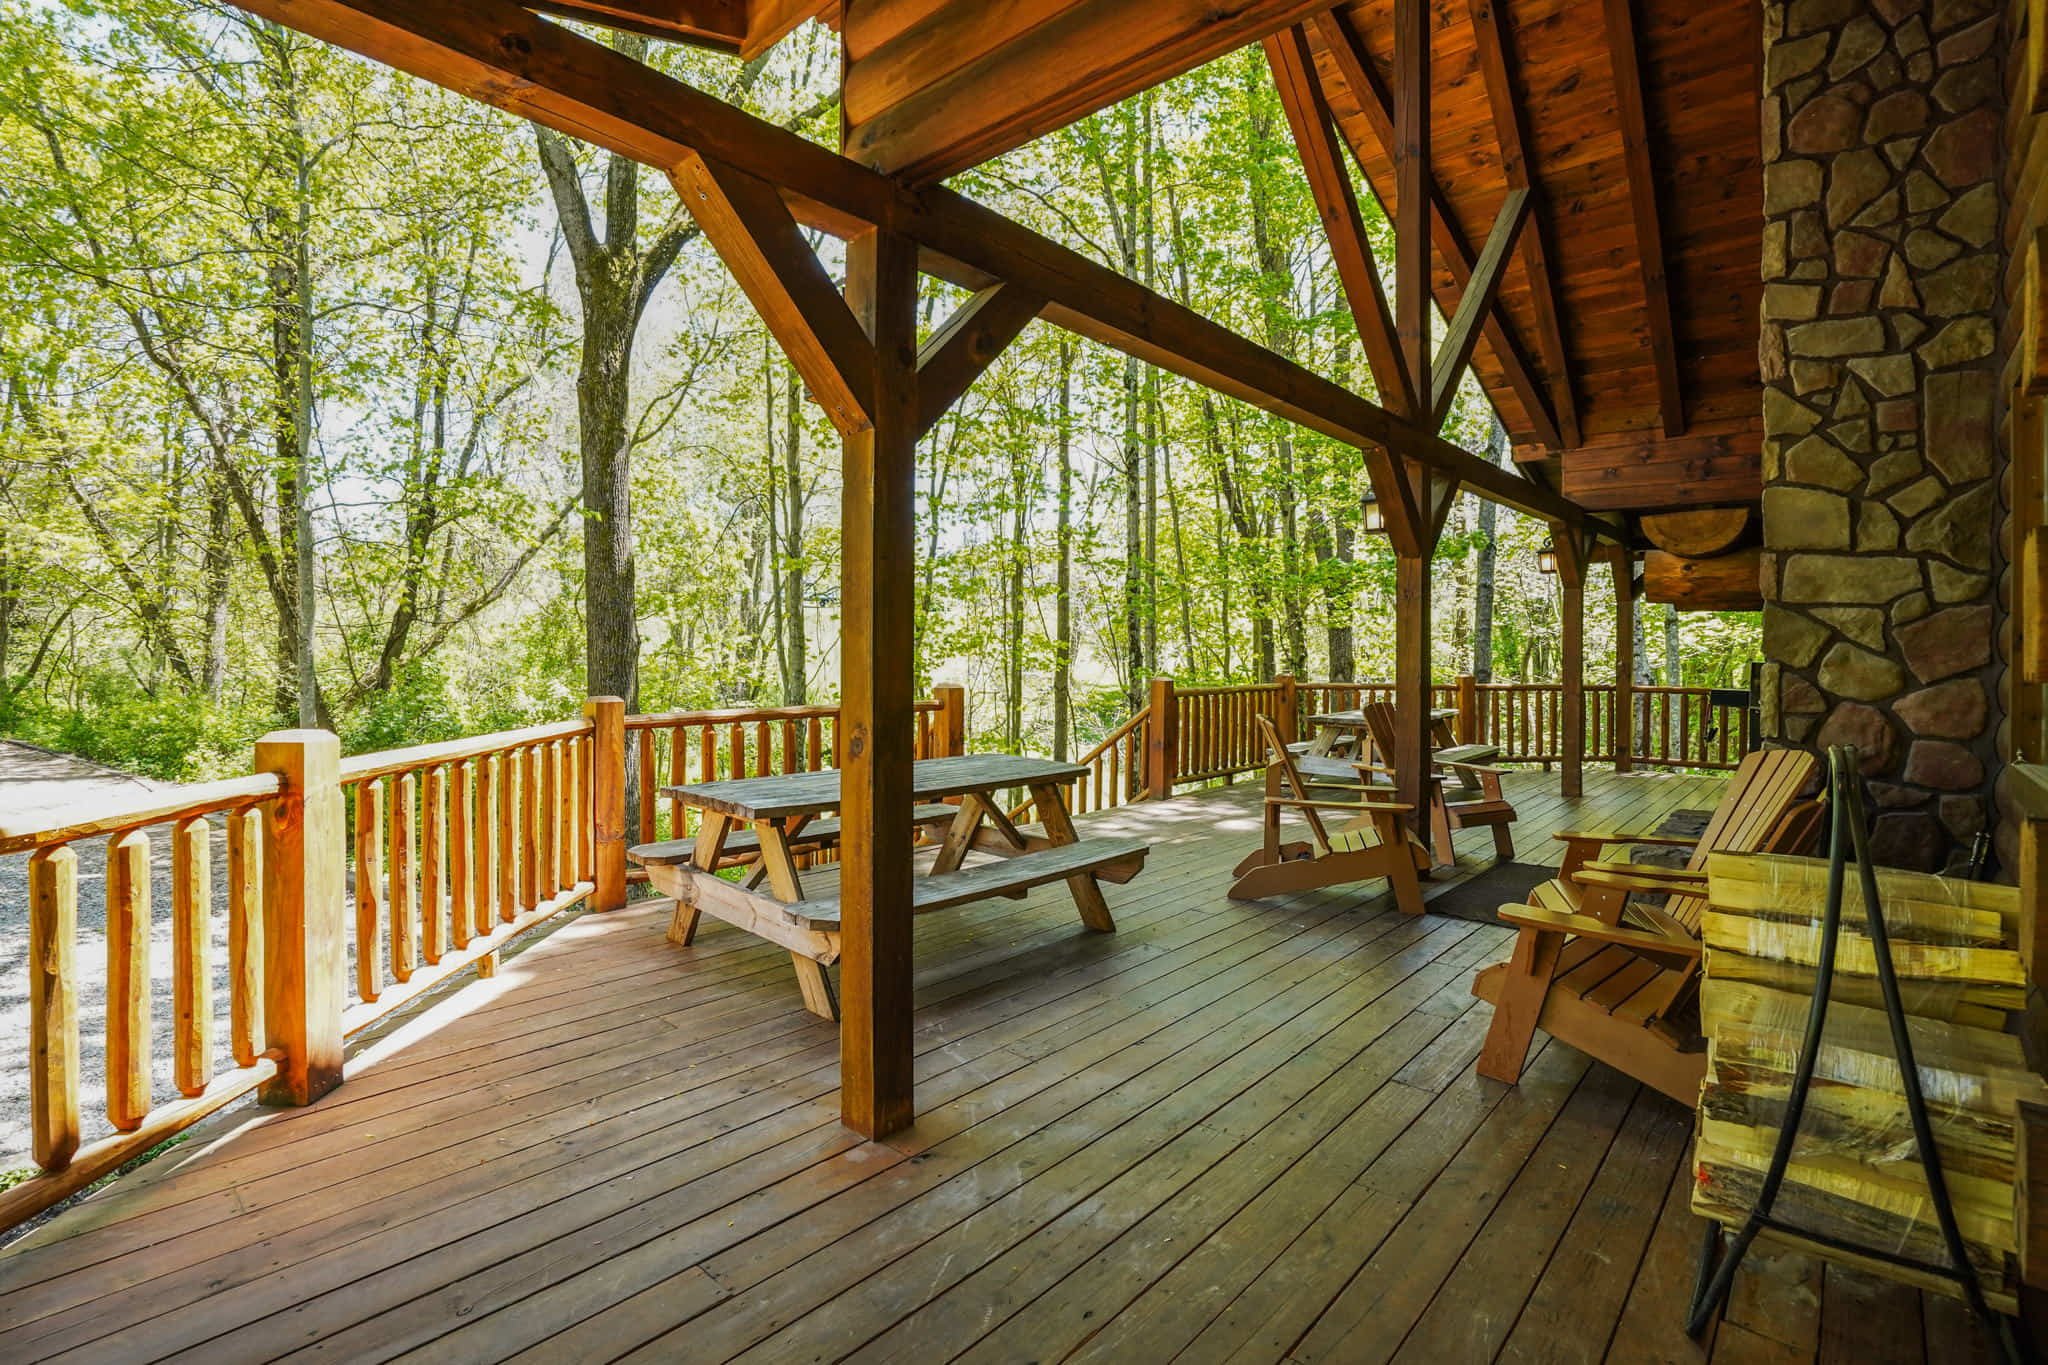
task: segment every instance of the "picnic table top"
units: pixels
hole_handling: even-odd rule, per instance
[[[1362,727],[1365,723],[1362,708],[1310,715],[1307,719],[1311,724],[1322,725]],[[1458,714],[1455,708],[1435,708],[1428,712],[1432,721],[1451,719]]]
[[[841,806],[840,770],[826,769],[818,771],[665,786],[661,792],[691,805],[744,820],[777,819],[836,810]],[[1087,770],[1079,765],[1035,757],[998,754],[984,754],[919,760],[913,767],[913,800],[991,792],[1005,788],[1045,783],[1065,783],[1085,775]]]

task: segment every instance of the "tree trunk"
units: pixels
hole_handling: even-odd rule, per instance
[[[800,382],[793,367],[788,367],[785,394],[785,435],[783,447],[783,614],[787,643],[783,689],[785,705],[802,705],[808,702],[808,646],[805,616],[806,581],[805,550],[805,502],[801,465]]]
[[[203,611],[206,644],[202,672],[203,693],[210,703],[217,703],[223,698],[226,678],[229,616],[233,556],[229,533],[232,510],[227,492],[217,475],[208,478],[208,526],[202,561]]]
[[[1054,662],[1052,689],[1053,713],[1053,756],[1060,761],[1067,761],[1072,740],[1072,615],[1070,599],[1072,556],[1072,517],[1073,473],[1071,457],[1071,388],[1074,342],[1062,335],[1058,350],[1059,384],[1057,440],[1058,459],[1057,548]]]
[[[1665,685],[1672,687],[1683,686],[1683,680],[1678,609],[1674,605],[1665,604],[1663,625]]]
[[[1005,648],[1006,701],[1005,736],[1008,753],[1023,751],[1025,595],[1029,498],[1029,465],[1021,442],[1011,451],[1011,529],[1006,581],[1007,614]]]
[[[632,346],[637,317],[624,298],[609,290],[586,290],[583,302],[583,332],[577,388],[584,527],[584,559],[587,624],[586,689],[591,694],[624,697],[628,712],[638,710],[638,639],[636,601],[636,571],[630,497],[630,455],[628,440]]]
[[[1484,683],[1493,681],[1493,626],[1495,583],[1497,567],[1497,507],[1490,499],[1478,499],[1476,559],[1474,569],[1474,600],[1472,621],[1471,670],[1476,681]],[[1500,463],[1508,448],[1505,430],[1496,417],[1489,434],[1487,456],[1493,463]]]

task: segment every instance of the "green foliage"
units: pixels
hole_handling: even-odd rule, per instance
[[[322,715],[356,752],[563,717],[581,702],[586,664],[577,289],[533,133],[514,119],[233,10],[178,0],[0,0],[0,529],[0,730],[164,777],[193,777],[244,766],[250,742],[294,708],[297,518],[309,522],[315,671]],[[973,742],[1050,749],[1060,681],[1070,681],[1069,752],[1084,750],[1125,719],[1151,674],[1207,684],[1285,671],[1384,678],[1392,667],[1393,556],[1363,525],[1361,452],[1036,322],[918,446],[916,550],[896,567],[916,596],[918,680],[966,683]],[[633,349],[630,445],[643,710],[831,698],[837,674],[839,442],[706,242],[684,231]],[[1255,45],[957,177],[959,188],[1368,397],[1374,385],[1260,50]],[[1472,666],[1478,581],[1492,551],[1494,676],[1538,679],[1556,668],[1557,587],[1533,568],[1544,527],[1461,498],[1436,560],[1435,657],[1443,679]],[[648,59],[821,141],[836,132],[836,40],[810,25],[756,66],[663,44]],[[1736,682],[1757,648],[1755,618],[1686,617],[1681,628],[1687,682]],[[1445,428],[1450,439],[1485,450],[1493,414],[1468,380]],[[1590,590],[1587,651],[1596,680],[1612,651],[1612,592]],[[660,177],[640,177],[642,246],[681,213]],[[601,209],[614,167],[604,153],[576,148],[573,172]],[[919,324],[929,336],[965,296],[930,281]],[[1360,207],[1378,258],[1391,261],[1390,224],[1361,184]],[[1644,615],[1645,667],[1664,669],[1662,618]]]

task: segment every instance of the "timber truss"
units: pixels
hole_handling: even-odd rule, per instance
[[[1398,560],[1395,693],[1402,799],[1422,811],[1430,698],[1430,561],[1458,491],[1470,491],[1551,523],[1579,582],[1596,540],[1623,547],[1627,532],[1551,489],[1446,442],[1437,432],[1483,335],[1547,436],[1573,428],[1569,382],[1541,386],[1494,307],[1506,263],[1516,250],[1541,264],[1527,178],[1512,185],[1484,247],[1471,253],[1452,227],[1430,169],[1427,0],[1395,0],[1397,81],[1383,89],[1346,19],[1324,8],[1263,0],[1226,22],[1193,17],[1188,59],[1206,44],[1263,39],[1384,405],[1374,403],[942,185],[916,185],[798,137],[505,0],[237,0],[244,8],[664,172],[842,436],[842,702],[837,759],[842,771],[841,1107],[847,1124],[875,1137],[912,1121],[911,790],[915,443],[1032,319],[1043,319],[1360,449]],[[1320,25],[1369,120],[1393,152],[1394,298],[1382,290],[1336,141],[1330,102],[1312,58],[1306,22]],[[716,21],[743,51],[808,4],[775,5],[681,5]],[[972,294],[920,349],[915,322],[921,272]],[[1432,243],[1437,245],[1459,289],[1441,346],[1431,348]],[[601,22],[646,28],[647,5],[576,3],[548,7]],[[846,241],[846,284],[835,284],[803,229],[819,229]],[[1150,6],[1087,0],[1074,14],[1161,22]]]

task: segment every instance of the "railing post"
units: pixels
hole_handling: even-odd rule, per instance
[[[347,836],[339,774],[339,740],[333,733],[299,728],[272,732],[257,740],[254,768],[280,778],[280,794],[268,807],[263,824],[264,1021],[267,1048],[279,1054],[277,1075],[261,1087],[258,1097],[266,1104],[305,1106],[343,1081],[343,1006],[346,993],[343,844]]]
[[[1458,743],[1462,745],[1479,743],[1479,720],[1476,678],[1471,673],[1459,674],[1456,680],[1456,732]]]
[[[1274,720],[1284,742],[1291,744],[1298,739],[1298,688],[1296,678],[1292,675],[1282,674],[1275,677]]]
[[[593,722],[589,817],[592,831],[591,848],[594,861],[592,907],[599,912],[621,908],[626,904],[626,759],[625,702],[617,696],[587,698],[583,713]]]
[[[1150,718],[1146,728],[1144,792],[1146,799],[1161,799],[1170,796],[1177,779],[1178,740],[1178,716],[1173,679],[1155,677],[1150,683],[1148,709]]]
[[[941,683],[934,686],[934,698],[940,704],[938,730],[939,756],[960,756],[966,753],[965,715],[966,693],[964,686],[952,683]]]

